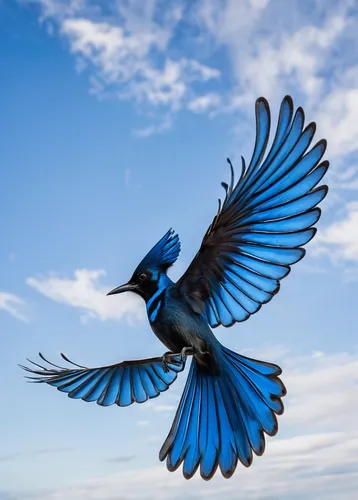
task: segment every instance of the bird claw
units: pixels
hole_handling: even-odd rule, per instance
[[[170,356],[171,358],[172,353],[170,352],[166,352],[162,357],[162,367],[165,373],[169,372],[169,367],[168,367]]]
[[[184,364],[188,355],[194,355],[194,351],[192,347],[184,347],[181,351],[180,355],[182,363]]]
[[[170,351],[166,352],[162,357],[162,365],[163,369],[166,373],[170,370],[168,366],[170,364],[178,365],[179,364],[177,360],[176,359],[179,355],[181,360],[181,364],[184,364],[188,355],[192,355],[194,354],[194,350],[190,347],[184,347],[181,351],[180,353],[174,353]]]

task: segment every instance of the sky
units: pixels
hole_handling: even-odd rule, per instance
[[[0,416],[0,500],[119,500],[227,498],[233,499],[354,499],[358,486],[358,344],[357,339],[358,245],[358,0],[332,0],[170,0],[0,0],[0,244],[0,384],[2,397]],[[128,280],[138,262],[171,226],[180,233],[182,253],[169,275],[176,280],[190,263],[217,208],[217,198],[224,194],[219,182],[230,179],[226,156],[239,166],[241,154],[248,160],[255,140],[254,103],[259,96],[268,98],[275,121],[281,100],[288,92],[306,112],[307,121],[317,121],[316,140],[326,137],[331,168],[325,179],[330,188],[315,238],[307,247],[307,255],[282,283],[280,294],[245,323],[214,330],[221,342],[245,355],[281,364],[288,393],[277,437],[267,439],[266,451],[249,469],[239,468],[229,481],[218,475],[208,483],[196,477],[187,482],[178,471],[170,474],[158,459],[159,450],[167,435],[187,376],[184,372],[165,394],[142,405],[104,408],[68,398],[51,387],[26,383],[17,364],[42,352],[55,363],[62,351],[77,363],[95,366],[163,354],[164,348],[149,329],[142,300],[130,294],[107,297],[106,292]]]

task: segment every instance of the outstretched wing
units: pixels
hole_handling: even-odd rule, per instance
[[[62,358],[76,368],[64,368],[50,362],[40,353],[40,358],[50,365],[49,369],[30,360],[27,360],[37,368],[31,368],[20,365],[24,370],[34,375],[27,377],[31,382],[46,383],[57,388],[59,391],[67,393],[70,398],[83,400],[87,402],[95,401],[102,406],[109,406],[115,404],[119,406],[127,406],[135,402],[141,403],[149,399],[157,397],[160,393],[166,391],[177,378],[177,373],[184,369],[185,364],[180,355],[171,358],[173,362],[167,364],[169,371],[164,370],[161,357],[122,362],[114,365],[97,368],[87,368],[76,364],[69,360],[65,355],[61,354]]]
[[[306,254],[302,246],[312,239],[316,231],[312,226],[318,221],[321,211],[316,207],[327,194],[327,186],[316,187],[326,173],[329,165],[328,161],[320,162],[326,148],[326,140],[321,140],[308,151],[316,129],[315,123],[311,123],[304,129],[304,111],[299,107],[293,117],[293,100],[287,95],[281,105],[276,134],[269,152],[264,159],[270,131],[270,112],[268,103],[263,97],[256,101],[256,141],[252,158],[247,169],[242,158],[242,171],[238,182],[234,186],[234,174],[230,159],[231,175],[231,184],[222,183],[226,193],[223,203],[219,200],[219,210],[203,239],[200,249],[185,273],[175,285],[195,311],[206,314],[209,323],[213,328],[221,324],[227,327],[247,319],[256,312],[278,292],[281,279],[288,275],[291,265],[299,261]]]

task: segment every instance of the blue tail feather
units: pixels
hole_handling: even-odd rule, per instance
[[[247,467],[251,465],[254,453],[259,456],[264,452],[265,446],[264,434],[272,436],[277,433],[278,428],[276,415],[282,414],[284,409],[281,399],[286,393],[285,387],[278,377],[282,370],[276,365],[248,358],[221,346],[221,351],[218,362],[220,370],[219,374],[214,375],[204,370],[193,358],[186,386],[177,411],[172,427],[159,455],[160,460],[167,459],[167,466],[170,471],[176,470],[183,462],[183,474],[188,479],[194,475],[200,465],[200,475],[207,481],[214,475],[218,465],[224,477],[231,477],[239,461]]]

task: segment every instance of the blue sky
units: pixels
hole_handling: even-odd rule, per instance
[[[0,359],[2,402],[0,417],[0,500],[174,499],[224,495],[228,499],[354,499],[358,486],[358,435],[355,424],[358,414],[357,292],[358,288],[358,76],[357,37],[358,1],[246,0],[149,1],[131,0],[100,2],[85,0],[4,0],[0,2],[0,135],[0,206],[1,228],[0,263]],[[208,483],[196,478],[188,482],[158,462],[158,451],[167,434],[186,377],[183,373],[169,391],[150,403],[119,409],[73,401],[49,387],[26,384],[17,364],[41,351],[56,363],[61,351],[79,363],[91,366],[162,354],[164,348],[149,330],[142,302],[134,296],[106,297],[108,290],[127,280],[146,251],[172,226],[182,239],[182,254],[170,276],[177,279],[192,259],[217,208],[217,198],[223,194],[220,182],[228,179],[227,155],[238,165],[242,153],[248,160],[254,143],[254,102],[261,94],[268,98],[275,119],[280,101],[287,92],[305,109],[307,120],[317,121],[317,140],[326,136],[331,169],[327,181],[330,186],[316,239],[308,245],[306,258],[295,266],[275,299],[246,323],[215,331],[222,342],[240,352],[282,364],[288,394],[278,436],[269,440],[265,454],[249,469],[239,469],[229,482],[218,476]]]

